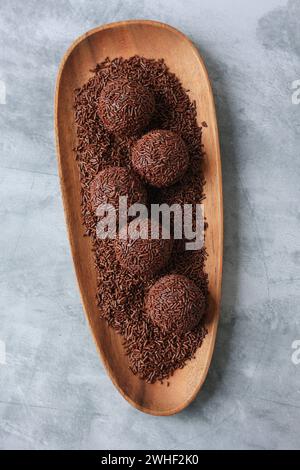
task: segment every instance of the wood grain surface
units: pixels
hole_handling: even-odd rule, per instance
[[[154,21],[132,20],[106,25],[93,29],[75,41],[64,56],[58,73],[55,103],[55,123],[58,163],[65,214],[74,265],[84,308],[92,333],[102,360],[111,379],[122,395],[134,406],[144,412],[156,415],[169,415],[181,411],[195,398],[205,379],[210,365],[218,326],[221,292],[223,237],[223,219],[221,166],[218,133],[213,96],[206,68],[197,50],[187,37],[172,27]],[[208,334],[193,360],[188,362],[184,368],[176,371],[170,382],[170,386],[158,383],[148,384],[132,374],[128,367],[128,362],[122,346],[122,339],[100,319],[95,299],[96,291],[96,276],[94,268],[90,240],[83,236],[83,229],[81,221],[79,172],[75,161],[73,149],[76,143],[76,131],[73,113],[73,89],[82,86],[90,77],[92,68],[107,57],[113,58],[121,56],[127,58],[136,54],[155,59],[163,58],[171,71],[175,73],[189,93],[191,99],[196,101],[199,125],[204,121],[208,124],[203,130],[203,142],[206,155],[204,163],[204,171],[206,180],[204,209],[208,224],[206,235],[206,246],[208,253],[206,268],[209,279],[209,310],[207,316]]]

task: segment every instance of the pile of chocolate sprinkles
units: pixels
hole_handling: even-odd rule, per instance
[[[154,60],[136,56],[128,59],[118,58],[113,60],[107,59],[96,66],[89,81],[80,88],[75,90],[75,99],[74,103],[78,145],[75,150],[76,158],[80,174],[83,222],[86,236],[90,236],[92,240],[98,286],[97,299],[100,316],[123,337],[125,350],[129,361],[129,366],[133,373],[150,383],[167,379],[179,368],[183,368],[187,360],[192,359],[196,351],[201,345],[206,333],[203,320],[196,328],[181,335],[174,333],[164,333],[152,323],[145,311],[144,300],[152,285],[162,276],[168,274],[181,274],[193,281],[204,293],[207,301],[208,287],[207,276],[204,270],[206,256],[205,247],[197,251],[186,251],[182,240],[174,241],[172,256],[161,271],[151,276],[138,276],[121,268],[115,254],[115,240],[101,240],[96,237],[96,228],[97,220],[90,200],[90,185],[95,176],[107,167],[124,167],[132,171],[130,158],[133,146],[142,135],[154,129],[167,129],[179,134],[186,144],[190,161],[189,167],[181,180],[168,188],[160,189],[147,186],[147,199],[149,207],[151,203],[201,203],[204,197],[203,189],[204,181],[201,166],[203,155],[201,140],[201,128],[197,125],[195,104],[191,102],[186,91],[174,74],[169,71],[163,60]],[[155,100],[155,110],[147,128],[133,137],[117,136],[107,131],[104,127],[97,111],[100,94],[104,87],[113,80],[127,80],[141,85],[153,93]]]

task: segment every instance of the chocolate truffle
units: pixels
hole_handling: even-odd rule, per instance
[[[145,308],[147,314],[155,325],[159,327],[164,333],[174,333],[178,335],[183,334],[190,330],[194,329],[200,321],[205,309],[205,295],[196,285],[193,281],[182,275],[172,274],[160,278],[150,289],[146,297]]]
[[[140,203],[145,203],[147,198],[145,188],[139,179],[125,168],[121,167],[107,167],[96,175],[92,182],[90,187],[91,203],[94,212],[100,204],[112,204],[117,210],[119,203],[119,196],[128,196],[127,204],[129,206],[137,202]]]
[[[134,275],[143,276],[150,276],[162,269],[167,263],[171,254],[173,243],[173,239],[162,239],[161,234],[161,226],[156,227],[159,238],[151,238],[151,223],[149,219],[145,219],[144,232],[146,236],[148,231],[148,238],[130,238],[130,233],[126,236],[126,227],[123,227],[120,232],[119,237],[115,243],[115,247],[116,257],[123,269]],[[152,223],[152,229],[154,228]]]
[[[155,108],[155,100],[151,91],[138,82],[134,82],[124,79],[116,79],[108,83],[101,92],[98,104],[98,114],[107,130],[115,134],[129,136],[139,134],[149,123]]]
[[[133,148],[131,159],[133,167],[138,174],[152,186],[160,188],[169,186],[181,179],[187,169],[189,161],[189,155],[185,144],[180,136],[171,131],[165,130],[153,130],[146,134],[140,139],[136,143]]]

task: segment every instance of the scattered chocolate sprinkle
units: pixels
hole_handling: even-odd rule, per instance
[[[163,130],[155,130],[148,133],[138,140],[133,149],[131,161],[133,166],[137,173],[151,185],[160,188],[169,186],[180,180],[186,171],[189,163],[189,155],[185,143],[179,135],[171,131]]]
[[[204,313],[206,305],[206,299],[205,292],[198,288],[194,282],[184,276],[176,274],[171,274],[160,278],[150,289],[146,298],[145,307],[145,311],[154,324],[156,324],[160,329],[166,333],[174,332],[178,334],[182,334],[194,329],[199,323]]]
[[[186,144],[190,159],[190,165],[182,179],[174,185],[164,189],[148,188],[148,204],[166,202],[173,199],[180,203],[200,203],[204,197],[203,189],[204,183],[201,167],[203,152],[201,141],[201,128],[197,126],[195,104],[191,102],[186,92],[174,74],[169,71],[163,60],[153,60],[135,56],[128,59],[118,58],[111,60],[107,59],[96,66],[92,76],[87,83],[75,91],[75,119],[77,127],[78,144],[76,148],[76,157],[80,174],[83,222],[85,227],[85,235],[91,236],[94,254],[98,285],[97,300],[99,307],[99,315],[113,328],[123,336],[125,349],[132,372],[150,383],[167,379],[172,375],[176,369],[184,367],[186,361],[193,358],[197,350],[201,345],[206,333],[203,321],[193,330],[180,335],[173,332],[166,334],[149,319],[144,308],[144,300],[151,287],[163,274],[181,274],[192,280],[207,297],[207,276],[204,271],[206,256],[205,249],[197,251],[185,251],[174,246],[170,260],[160,272],[149,277],[140,275],[138,285],[135,276],[120,268],[115,251],[115,240],[97,240],[95,230],[97,219],[91,207],[90,194],[90,185],[95,176],[104,169],[111,166],[125,167],[130,171],[130,156],[136,139],[129,137],[121,137],[113,135],[105,128],[98,114],[98,105],[101,92],[108,82],[119,79],[126,79],[150,89],[154,95],[156,107],[146,131],[153,129],[167,129],[179,134]]]
[[[208,123],[207,125],[206,121],[204,121],[201,123],[203,127],[208,127]]]
[[[104,125],[108,131],[120,135],[135,135],[140,133],[149,123],[155,108],[155,104],[154,97],[149,87],[143,85],[138,82],[126,79],[117,79],[109,82],[101,91],[98,108],[98,113]]]

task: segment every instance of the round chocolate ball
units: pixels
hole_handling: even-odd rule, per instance
[[[139,179],[125,168],[121,167],[107,167],[96,175],[92,182],[90,187],[91,203],[93,209],[95,212],[100,204],[112,204],[117,210],[119,205],[119,196],[128,196],[127,204],[129,206],[135,203],[145,203],[147,198],[146,191],[143,185]]]
[[[172,274],[160,278],[150,289],[146,297],[145,308],[147,314],[154,324],[160,328],[165,333],[174,333],[178,335],[183,334],[195,328],[203,316],[205,308],[205,295],[196,285],[193,281],[182,275]]]
[[[141,238],[132,238],[130,233],[125,226],[120,231],[118,239],[116,239],[115,246],[116,257],[123,269],[133,275],[144,276],[148,277],[156,273],[166,265],[170,257],[172,251],[173,241],[172,239],[163,239],[161,236],[161,227],[155,224],[159,238],[151,238],[151,226],[153,232],[154,224],[152,221],[152,226],[149,219],[145,219],[140,230]]]
[[[138,174],[151,185],[155,187],[161,188],[169,186],[180,180],[186,171],[189,163],[189,155],[185,144],[181,137],[172,131],[164,130],[153,130],[146,134],[140,139],[136,143],[133,148],[131,159],[133,167]]]
[[[139,134],[149,123],[155,108],[155,100],[152,92],[141,84],[124,79],[118,79],[108,82],[101,92],[98,104],[98,114],[107,130],[115,134],[129,136]]]

